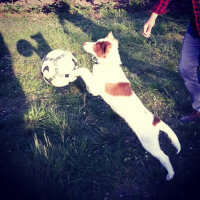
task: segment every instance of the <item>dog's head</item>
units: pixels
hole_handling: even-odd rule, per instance
[[[121,64],[121,62],[118,50],[118,40],[115,39],[111,31],[105,38],[97,40],[96,42],[85,42],[83,45],[84,50],[89,53],[90,53],[96,57],[99,63],[109,63],[109,62]]]

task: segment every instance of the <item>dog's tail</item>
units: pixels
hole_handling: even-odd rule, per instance
[[[160,130],[165,132],[171,140],[172,143],[177,150],[177,154],[180,152],[181,148],[181,146],[178,139],[176,135],[170,127],[162,121],[160,121],[160,124],[159,122],[158,127]]]

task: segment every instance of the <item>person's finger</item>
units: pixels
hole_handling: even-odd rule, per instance
[[[146,31],[146,33],[148,36],[151,32],[152,28],[153,27],[149,25]]]
[[[145,34],[146,36],[148,28],[148,24],[145,24],[143,27],[143,34]]]
[[[148,38],[149,36],[150,38],[152,26],[148,24],[145,24],[143,28],[143,32],[142,33],[144,36]]]
[[[150,33],[148,31],[148,26],[144,26],[142,33],[143,36],[148,38],[149,36],[150,38]]]

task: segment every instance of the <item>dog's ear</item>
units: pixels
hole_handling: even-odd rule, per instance
[[[118,40],[114,38],[112,31],[110,32],[109,33],[106,38],[112,42],[112,43],[117,45],[118,48]]]
[[[106,58],[107,54],[108,54],[110,49],[112,46],[112,44],[111,43],[107,41],[102,41],[104,42],[99,42],[95,43],[95,45],[93,47],[93,51],[96,53],[97,57]]]
[[[110,40],[115,40],[115,39],[113,35],[112,31],[108,33],[107,38]]]

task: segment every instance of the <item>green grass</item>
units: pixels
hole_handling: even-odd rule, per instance
[[[142,12],[128,14],[124,11],[117,12],[112,9],[108,12],[103,8],[100,19],[94,19],[84,10],[76,10],[72,13],[63,13],[52,15],[39,15],[29,14],[14,15],[8,14],[0,17],[0,106],[0,147],[1,157],[0,170],[2,186],[0,188],[6,194],[8,199],[14,194],[16,199],[57,199],[73,199],[77,200],[98,199],[179,199],[192,195],[196,190],[191,187],[191,183],[198,183],[198,165],[200,150],[199,124],[182,125],[178,122],[177,117],[191,110],[190,100],[183,83],[178,74],[178,62],[183,35],[189,18],[185,17],[184,19],[171,16],[164,16],[159,18],[150,39],[145,39],[141,34],[141,29],[149,14]],[[78,65],[91,69],[92,65],[91,57],[82,48],[83,42],[99,39],[107,35],[110,30],[119,40],[123,69],[131,82],[132,87],[147,108],[170,125],[174,130],[179,138],[182,145],[182,152],[178,156],[168,140],[162,133],[160,138],[161,146],[169,156],[176,174],[173,180],[169,182],[165,181],[166,171],[153,156],[145,152],[138,140],[124,121],[117,116],[99,97],[94,97],[87,93],[83,82],[79,80],[62,88],[56,88],[48,85],[43,81],[40,72],[42,58],[50,51],[57,48],[66,49],[72,52],[78,60]]]

